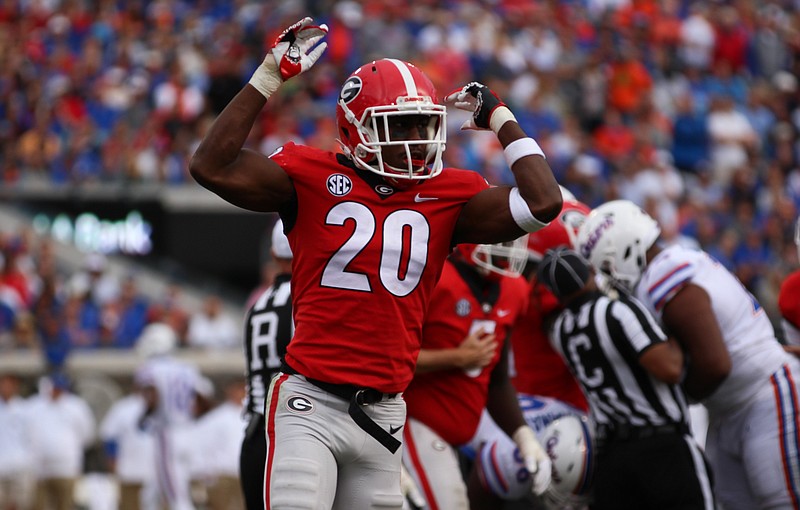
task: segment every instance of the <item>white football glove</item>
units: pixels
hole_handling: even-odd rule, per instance
[[[470,112],[474,115],[461,125],[461,130],[491,130],[497,133],[504,123],[511,120],[516,121],[516,119],[505,103],[488,87],[478,82],[471,82],[460,89],[450,93],[444,99],[444,103],[451,103],[457,108]]]
[[[512,438],[519,450],[526,468],[532,477],[532,490],[535,495],[540,495],[544,493],[551,481],[551,475],[552,465],[549,457],[536,439],[534,431],[528,425],[522,425],[514,433]]]
[[[401,466],[401,479],[400,477],[401,491],[404,497],[403,510],[414,510],[426,508],[426,502],[415,482],[402,463]]]
[[[268,99],[284,81],[310,69],[320,57],[327,47],[325,42],[313,48],[328,32],[328,27],[324,24],[318,26],[312,25],[312,18],[306,17],[287,28],[276,39],[261,65],[256,69],[249,82],[253,86]]]

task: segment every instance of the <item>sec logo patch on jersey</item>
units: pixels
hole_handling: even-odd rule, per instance
[[[340,197],[348,194],[352,189],[352,182],[348,176],[337,173],[331,175],[327,178],[326,185],[327,189],[332,195]]]
[[[455,311],[456,315],[460,317],[464,317],[469,315],[471,311],[471,305],[469,300],[461,298],[456,304],[455,307]]]
[[[287,399],[286,404],[287,409],[291,412],[297,414],[311,414],[314,410],[314,406],[312,402],[307,398],[302,396],[292,396]]]

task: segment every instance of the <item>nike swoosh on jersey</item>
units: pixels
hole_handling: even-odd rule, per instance
[[[414,201],[418,203],[426,201],[438,200],[438,197],[422,197],[420,193],[419,193],[415,195]]]
[[[504,317],[510,314],[511,312],[510,310],[502,309],[501,309],[497,311],[497,315],[500,317]]]
[[[402,428],[402,425],[397,427],[389,425],[389,431],[392,435],[394,434]]]

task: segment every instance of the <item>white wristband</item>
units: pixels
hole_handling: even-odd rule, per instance
[[[505,147],[504,152],[504,156],[510,169],[514,163],[523,157],[534,155],[538,155],[545,157],[544,153],[536,141],[531,138],[528,137],[515,140]]]
[[[528,232],[535,232],[545,227],[550,223],[543,223],[535,217],[528,206],[526,201],[522,198],[517,187],[513,187],[509,195],[509,203],[511,215],[519,227]]]
[[[248,83],[255,88],[267,99],[276,91],[283,82],[277,69],[277,65],[269,66],[263,62],[255,71]],[[270,55],[266,58],[272,58]]]
[[[492,131],[497,134],[502,126],[509,121],[516,121],[515,117],[508,107],[504,106],[499,106],[491,115],[489,121],[489,126]]]

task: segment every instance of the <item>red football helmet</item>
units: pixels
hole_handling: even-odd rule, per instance
[[[497,275],[515,277],[520,275],[525,265],[528,255],[526,247],[528,243],[528,234],[512,241],[494,244],[459,244],[456,248],[457,254],[464,260],[477,267],[484,276]]]
[[[574,248],[578,230],[591,210],[588,206],[576,200],[569,201],[565,199],[561,212],[558,217],[547,226],[529,235],[528,246],[528,260],[539,263],[548,249],[564,246]]]
[[[435,89],[429,78],[413,64],[394,59],[382,59],[363,65],[351,74],[342,86],[337,104],[337,129],[343,151],[359,167],[389,178],[418,180],[432,178],[442,172],[442,156],[446,140],[446,106],[439,104]],[[390,119],[397,116],[427,116],[427,139],[392,139],[390,131]],[[405,148],[407,164],[406,168],[396,168],[385,163],[382,156],[382,146],[401,145]],[[411,155],[418,154],[423,150],[423,159]]]

